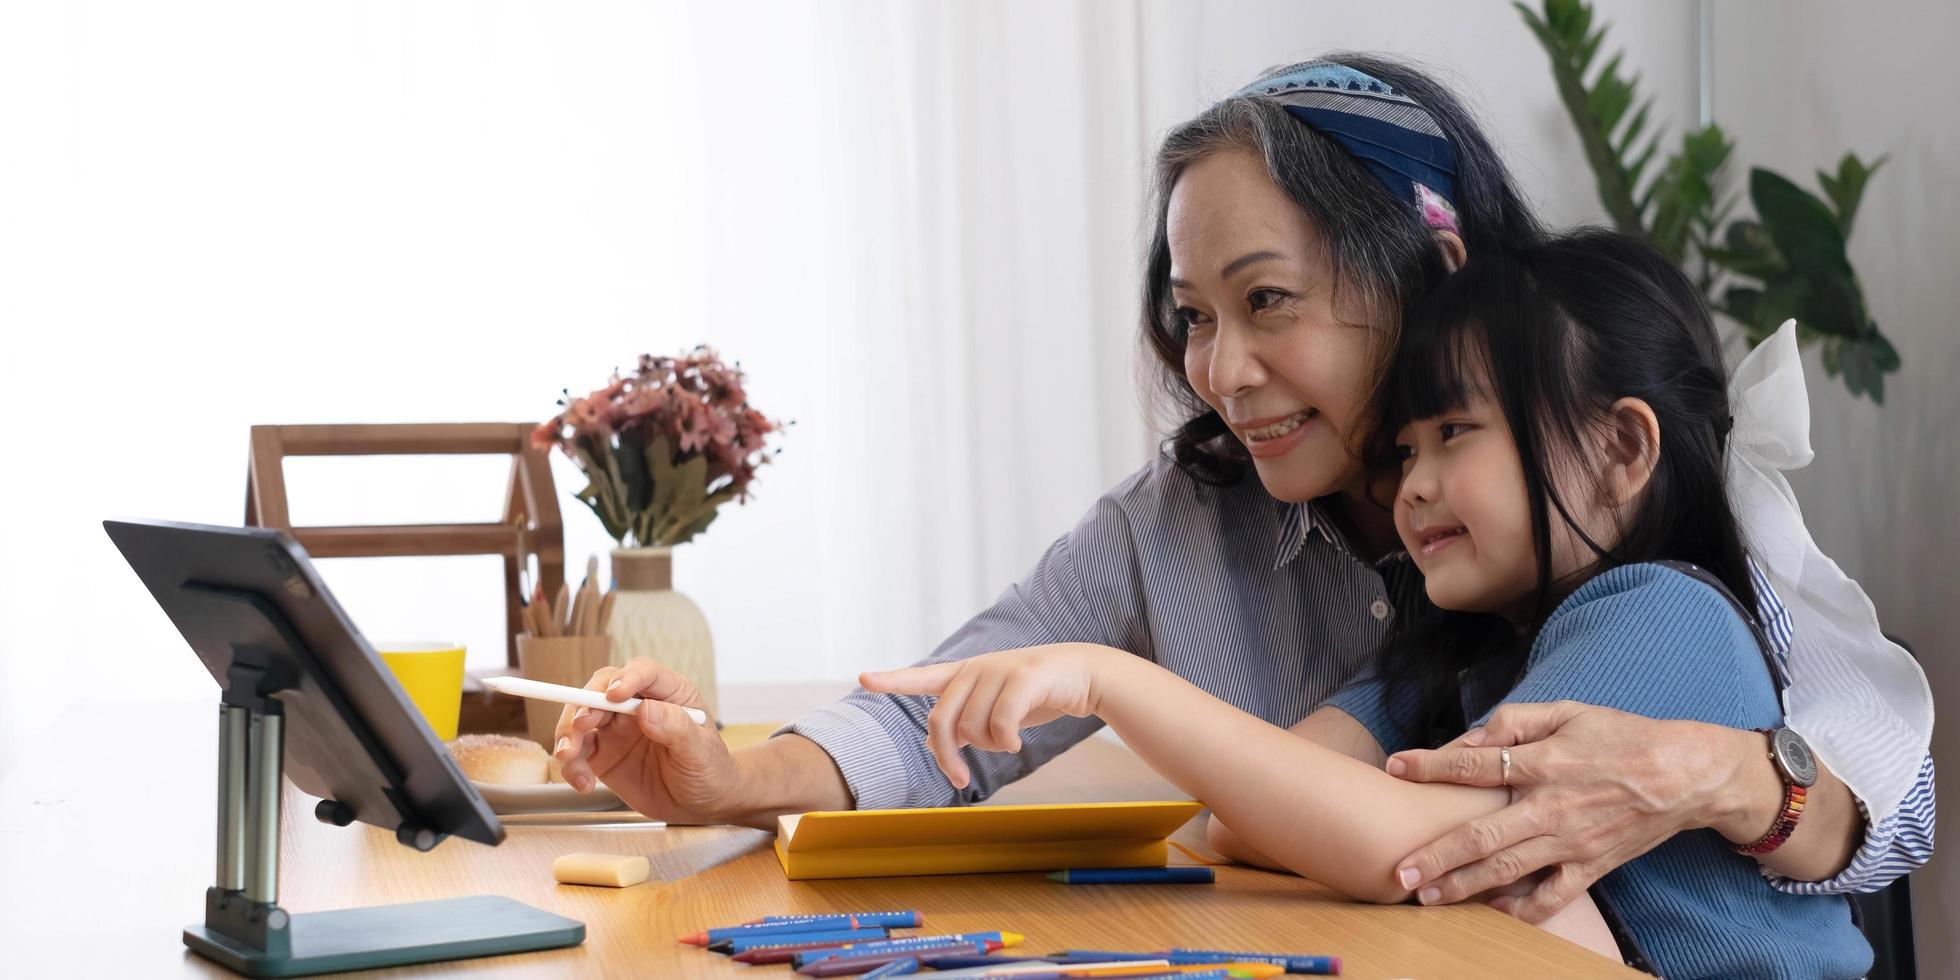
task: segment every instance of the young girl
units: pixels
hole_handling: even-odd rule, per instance
[[[1782,723],[1776,683],[1747,610],[1755,607],[1746,558],[1721,478],[1729,411],[1716,336],[1692,284],[1651,246],[1610,232],[1584,232],[1506,256],[1474,257],[1412,317],[1382,392],[1378,443],[1401,461],[1393,508],[1396,529],[1413,565],[1375,674],[1340,691],[1294,733],[1263,722],[1131,653],[1082,643],[1035,647],[862,677],[872,691],[938,695],[928,723],[932,750],[955,787],[969,778],[959,747],[1016,751],[1022,729],[1064,716],[1099,716],[1151,765],[1215,811],[1215,840],[1244,858],[1304,874],[1363,901],[1402,902],[1411,896],[1393,870],[1411,846],[1507,802],[1506,790],[1403,783],[1379,769],[1387,753],[1446,741],[1505,702],[1584,701],[1652,717],[1767,730]],[[1842,897],[1786,895],[1764,881],[1754,861],[1738,852],[1790,827],[1776,824],[1685,831],[1620,867],[1546,927],[1665,976],[1857,977],[1872,959]]]

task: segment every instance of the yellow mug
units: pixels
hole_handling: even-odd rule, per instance
[[[450,643],[394,642],[376,644],[376,651],[393,674],[439,739],[446,741],[456,739],[466,652],[463,646]]]

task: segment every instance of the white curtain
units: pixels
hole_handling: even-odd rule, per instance
[[[1541,208],[1557,222],[1591,216],[1582,160],[1533,41],[1503,5],[1084,2],[419,3],[21,2],[0,6],[0,391],[13,434],[0,500],[0,771],[85,676],[136,698],[206,696],[211,684],[109,546],[97,523],[110,515],[237,523],[249,424],[521,419],[547,416],[559,388],[591,389],[638,354],[711,342],[747,367],[756,405],[795,422],[750,506],[732,510],[677,559],[677,582],[709,613],[725,682],[837,679],[916,658],[1007,586],[1106,489],[1149,457],[1149,369],[1135,345],[1147,157],[1164,130],[1268,66],[1342,46],[1403,52],[1437,65],[1471,94]],[[500,656],[494,560],[328,561],[326,575],[371,638],[462,639],[480,664]],[[493,519],[502,471],[494,461],[302,460],[289,468],[294,518],[303,523]],[[1686,56],[1662,42],[1691,27],[1686,5],[1607,4],[1661,100],[1687,110]],[[574,558],[606,550],[597,522],[567,497],[567,549]],[[582,485],[561,465],[561,490]]]
[[[317,4],[193,2],[14,3],[0,10],[0,315],[5,325],[4,411],[13,431],[0,496],[0,773],[85,684],[131,699],[207,697],[215,688],[99,530],[104,517],[137,516],[236,524],[241,518],[247,426],[264,423],[541,419],[561,387],[592,388],[639,353],[713,343],[746,367],[755,404],[795,423],[750,502],[678,554],[677,583],[703,605],[716,632],[724,683],[841,678],[918,657],[1022,573],[1047,543],[1151,451],[1132,376],[1141,155],[1132,6],[1100,3]],[[502,657],[495,559],[324,562],[328,578],[370,638],[461,638],[478,664]],[[492,519],[503,469],[492,461],[301,460],[289,468],[295,519],[304,523]],[[582,483],[561,464],[569,555],[601,554],[610,543],[570,493]]]

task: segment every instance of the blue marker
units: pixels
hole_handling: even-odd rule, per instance
[[[1213,962],[1257,962],[1281,965],[1288,974],[1339,975],[1342,960],[1336,956],[1294,955],[1174,948],[1171,952],[1171,962],[1189,964]]]
[[[1072,869],[1055,872],[1048,875],[1049,880],[1067,884],[1176,884],[1211,883],[1215,881],[1215,871],[1209,867],[1181,867],[1085,869]]]

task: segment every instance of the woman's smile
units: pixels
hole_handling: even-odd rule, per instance
[[[1313,429],[1319,414],[1315,409],[1306,409],[1288,416],[1251,420],[1246,423],[1234,423],[1233,427],[1253,457],[1270,458],[1281,456],[1295,448]]]

